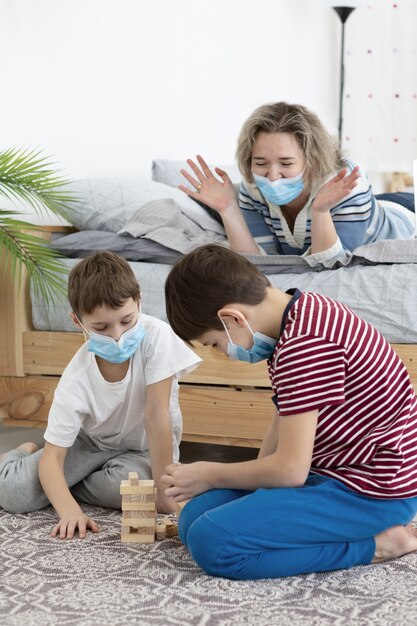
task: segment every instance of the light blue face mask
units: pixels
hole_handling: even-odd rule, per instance
[[[274,181],[270,181],[267,177],[260,176],[253,173],[254,180],[258,188],[266,200],[275,205],[279,206],[288,204],[299,196],[304,189],[303,172],[296,177],[288,178],[280,178]]]
[[[233,343],[228,330],[222,318],[220,318],[228,337],[229,341],[227,345],[227,354],[230,359],[252,363],[256,363],[260,361],[269,359],[272,355],[277,344],[277,340],[258,332],[254,332],[247,321],[245,320],[247,326],[252,334],[254,343],[250,349],[247,349],[240,345]]]
[[[88,351],[112,363],[121,363],[127,361],[134,353],[141,343],[147,333],[140,321],[140,315],[134,326],[121,335],[117,342],[111,337],[87,330],[83,327],[88,336]]]

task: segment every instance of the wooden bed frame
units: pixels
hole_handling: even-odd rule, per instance
[[[0,417],[5,425],[15,425],[44,428],[54,391],[64,368],[84,340],[82,334],[70,332],[48,332],[32,330],[28,278],[24,276],[19,288],[11,278],[9,270],[4,268],[4,254],[0,259]],[[233,361],[209,348],[195,346],[196,352],[202,357],[203,363],[180,383],[180,402],[183,415],[183,440],[198,442],[258,447],[274,413],[270,386],[265,362],[253,365]],[[417,389],[417,344],[392,344],[407,367],[413,383]],[[45,227],[46,238],[53,232],[68,232],[67,227]]]

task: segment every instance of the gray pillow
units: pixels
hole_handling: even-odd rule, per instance
[[[184,169],[192,175],[194,174],[185,160],[156,159],[152,161],[152,180],[174,187],[178,187],[179,184],[189,187],[190,186],[184,177],[180,174],[180,169]],[[227,172],[233,183],[240,184],[241,176],[237,164],[233,163],[234,164],[223,165],[219,164],[218,167],[219,167]],[[209,164],[210,169],[214,170],[214,166]]]
[[[75,181],[68,187],[80,200],[71,204],[69,220],[78,230],[104,230],[114,232],[118,232],[140,207],[152,201],[170,198],[177,204],[185,215],[205,229],[224,234],[224,228],[212,218],[193,200],[180,190],[158,182],[136,178],[94,178]]]
[[[177,188],[179,183],[191,189],[192,187],[179,171],[183,169],[194,175],[188,163],[184,160],[157,159],[152,161],[152,180]],[[237,195],[238,196],[241,178],[240,172],[236,163],[225,165],[219,165],[217,166],[226,171],[235,186]],[[223,224],[220,214],[202,202],[195,201],[214,219],[219,223]],[[213,171],[215,166],[209,164],[210,169]]]
[[[157,242],[144,238],[135,238],[129,235],[120,235],[106,231],[87,230],[60,237],[51,243],[52,247],[64,256],[70,257],[81,258],[88,256],[91,253],[100,250],[109,250],[130,261],[145,261],[166,264],[173,264],[182,254]]]

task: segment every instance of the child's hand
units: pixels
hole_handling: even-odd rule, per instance
[[[319,212],[325,212],[342,200],[352,191],[357,184],[357,180],[360,176],[359,166],[356,166],[349,175],[346,175],[347,169],[343,169],[332,179],[322,187],[317,194],[312,204],[312,209]]]
[[[75,531],[78,529],[79,538],[83,539],[86,535],[87,529],[91,529],[95,534],[99,530],[98,526],[93,519],[84,514],[81,509],[69,511],[63,515],[58,523],[54,527],[51,533],[52,538],[58,535],[60,539],[70,539],[74,538]]]
[[[166,496],[164,492],[164,486],[161,485],[161,488],[157,492],[157,499],[156,506],[158,513],[170,514],[176,512],[176,506],[175,501],[171,498]]]
[[[196,462],[189,464],[173,463],[166,468],[166,474],[161,477],[161,482],[167,486],[165,492],[166,496],[171,497],[177,502],[189,499],[213,488],[213,486],[210,482],[209,478],[210,462]]]

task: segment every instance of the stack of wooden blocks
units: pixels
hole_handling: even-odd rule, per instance
[[[120,493],[122,496],[122,517],[121,542],[148,543],[153,543],[155,539],[162,540],[167,537],[172,537],[178,535],[177,525],[167,517],[163,519],[161,524],[157,524],[156,497],[157,491],[152,480],[140,480],[136,472],[129,472],[128,480],[121,480]],[[177,514],[179,514],[180,506],[177,506]]]
[[[122,480],[120,488],[120,493],[122,496],[122,523],[121,538],[122,542],[151,543],[155,542],[155,535],[157,523],[156,498],[156,490],[153,480],[139,480],[137,472],[129,472],[129,476],[128,480]]]

